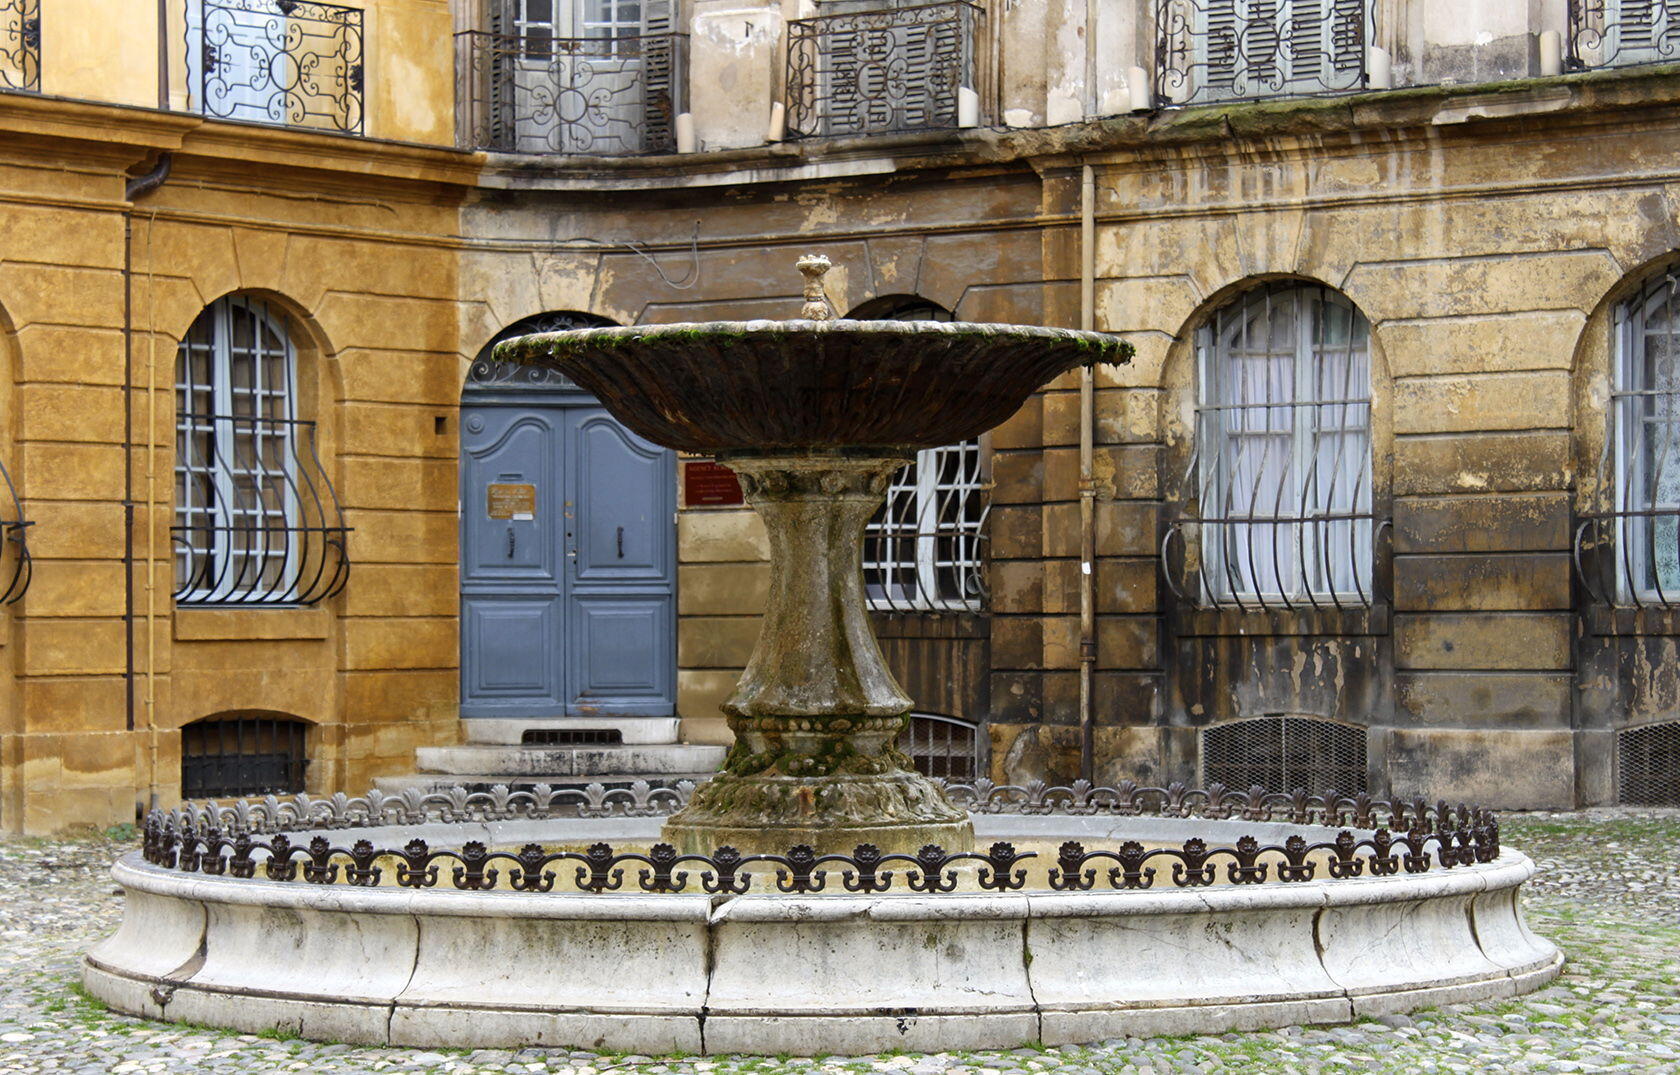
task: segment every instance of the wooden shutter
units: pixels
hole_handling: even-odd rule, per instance
[[[514,7],[520,0],[488,0],[486,54],[482,63],[481,85],[485,111],[483,123],[488,148],[510,150],[515,148],[517,141],[517,118],[515,114],[515,66],[520,44],[513,37],[517,24]]]
[[[669,152],[675,150],[675,116],[681,111],[680,80],[685,76],[680,62],[679,41],[675,34],[675,0],[642,0],[641,32],[642,62],[641,76],[643,85],[641,147],[646,152]]]
[[[1209,0],[1203,12],[1204,21],[1201,32],[1209,97],[1229,96],[1237,79],[1237,73],[1243,52],[1242,25],[1236,0]]]

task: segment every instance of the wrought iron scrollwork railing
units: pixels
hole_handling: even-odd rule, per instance
[[[1680,4],[1673,0],[1569,0],[1566,66],[1570,71],[1641,64],[1671,62],[1680,58]]]
[[[687,35],[670,33],[582,38],[528,37],[467,30],[456,35],[462,117],[461,136],[464,147],[530,154],[626,155],[673,152],[676,148],[676,116],[682,111],[686,72]]]
[[[786,120],[788,137],[825,137],[957,128],[962,91],[975,88],[975,40],[982,9],[966,0],[944,2],[819,16],[789,22]]]
[[[40,0],[0,0],[0,90],[40,92],[41,27]]]
[[[502,883],[519,892],[563,891],[734,894],[771,890],[787,894],[882,893],[898,888],[931,895],[958,889],[957,867],[975,866],[974,882],[985,891],[1018,891],[1027,886],[1025,864],[1041,857],[1000,841],[982,851],[953,853],[931,844],[912,854],[885,853],[871,844],[858,845],[850,854],[821,854],[802,844],[782,854],[745,854],[725,845],[708,855],[682,854],[669,844],[656,844],[648,851],[618,851],[603,842],[578,851],[527,844],[516,852],[494,850],[477,841],[438,849],[416,836],[397,847],[381,847],[363,838],[344,848],[319,833],[297,844],[282,831],[266,835],[243,827],[224,828],[222,809],[148,813],[143,830],[143,859],[162,868],[229,878],[373,887],[388,883],[412,889],[496,890]],[[1045,877],[1052,891],[1146,890],[1162,879],[1182,888],[1390,876],[1494,862],[1500,855],[1500,825],[1493,812],[1469,806],[1326,796],[1229,791],[1216,785],[1204,791],[1183,788],[1093,787],[1001,789],[977,783],[966,790],[980,793],[992,812],[1116,813],[1268,820],[1281,813],[1295,824],[1349,826],[1327,841],[1294,834],[1278,844],[1264,844],[1249,834],[1219,845],[1194,836],[1177,847],[1148,848],[1134,840],[1106,850],[1070,840],[1060,845]],[[1030,791],[1043,809],[1023,811],[1006,793]]]
[[[25,518],[15,485],[5,467],[0,465],[0,482],[5,486],[0,496],[0,606],[14,604],[25,595],[32,579],[33,565],[27,541],[28,530],[34,524]]]
[[[1367,85],[1367,47],[1375,36],[1375,2],[1368,0],[1253,0],[1242,6],[1230,0],[1155,0],[1156,54],[1155,85],[1159,104],[1170,106],[1274,96],[1301,96],[1359,91]]]
[[[193,427],[206,432],[221,424],[232,427],[232,435],[205,439],[212,443],[232,443],[239,458],[216,455],[176,469],[183,508],[172,531],[176,562],[176,605],[310,605],[339,594],[349,579],[348,533],[338,499],[316,452],[313,422],[290,419],[191,415]]]
[[[364,34],[362,9],[304,0],[186,0],[186,51],[190,98],[193,109],[211,117],[360,134],[364,132]]]

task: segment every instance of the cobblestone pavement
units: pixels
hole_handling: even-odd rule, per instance
[[[450,1052],[329,1045],[156,1024],[112,1014],[78,992],[77,955],[117,926],[121,901],[104,871],[126,844],[110,835],[67,840],[0,840],[0,1073],[216,1073],[258,1075],[274,1072],[608,1073],[891,1072],[913,1075],[966,1071],[996,1075],[1040,1071],[1121,1073],[1218,1072],[1680,1072],[1680,810],[1605,810],[1582,813],[1507,816],[1504,839],[1537,859],[1542,873],[1527,889],[1530,923],[1559,943],[1570,960],[1565,974],[1547,989],[1514,1001],[1446,1008],[1348,1026],[1195,1037],[1115,1040],[1095,1047],[817,1060],[758,1058],[648,1058],[545,1050]]]

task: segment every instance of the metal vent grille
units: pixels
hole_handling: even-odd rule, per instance
[[[623,744],[623,731],[615,729],[591,729],[573,730],[551,729],[529,729],[522,733],[522,746],[614,746]]]
[[[1366,792],[1366,731],[1362,728],[1322,720],[1291,717],[1254,719],[1215,726],[1202,731],[1203,782],[1241,789],[1257,785],[1273,791],[1292,791],[1300,787],[1315,795],[1330,790],[1346,793]]]
[[[973,782],[979,770],[977,729],[974,725],[952,718],[928,715],[912,715],[899,741],[899,748],[911,757],[917,771],[924,776],[962,782]]]
[[[1629,805],[1680,806],[1680,721],[1651,725],[1623,731],[1618,738],[1619,802]]]
[[[234,797],[302,793],[308,758],[306,747],[308,725],[302,721],[287,717],[245,715],[208,718],[182,727],[182,797],[186,799]]]

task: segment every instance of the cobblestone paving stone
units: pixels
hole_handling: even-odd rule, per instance
[[[1570,961],[1564,976],[1539,993],[1505,1002],[1450,1007],[1343,1027],[1289,1028],[1271,1032],[1110,1041],[1094,1047],[810,1060],[742,1057],[654,1058],[543,1050],[449,1052],[331,1045],[158,1024],[116,1015],[80,993],[76,980],[78,954],[116,928],[122,906],[105,868],[128,844],[107,834],[60,840],[0,839],[0,1073],[205,1073],[247,1075],[287,1072],[332,1073],[662,1073],[817,1072],[1014,1075],[1024,1072],[1170,1073],[1185,1072],[1680,1072],[1680,810],[1618,810],[1506,816],[1504,839],[1537,859],[1542,873],[1528,888],[1529,923],[1561,945]]]

